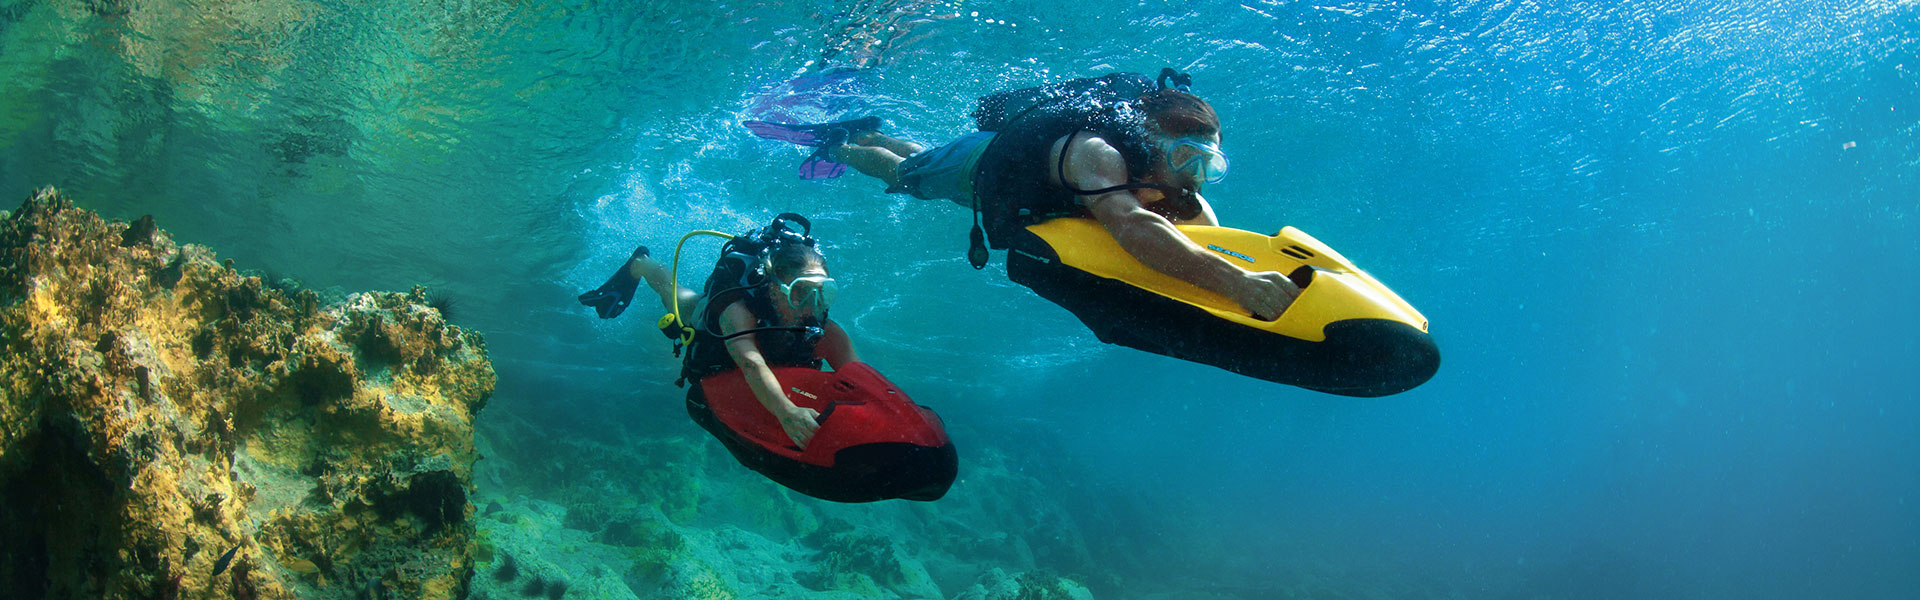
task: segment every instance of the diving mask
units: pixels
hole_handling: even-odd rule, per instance
[[[798,311],[810,314],[824,314],[833,301],[837,292],[837,283],[830,277],[823,275],[802,275],[789,282],[779,284],[789,306]]]
[[[1208,183],[1216,183],[1222,180],[1228,171],[1229,163],[1225,154],[1216,144],[1203,140],[1188,138],[1180,138],[1171,141],[1164,146],[1167,163],[1174,173],[1185,173]]]

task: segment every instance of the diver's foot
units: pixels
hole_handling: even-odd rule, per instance
[[[868,134],[877,134],[877,129],[883,124],[878,116],[869,116],[858,119],[822,124],[819,133],[819,145],[824,148],[833,148],[846,145],[857,137],[872,137]]]
[[[609,319],[617,317],[629,306],[640,279],[632,274],[627,264],[622,264],[606,282],[596,289],[582,293],[577,298],[579,303],[593,308],[601,319]]]
[[[600,318],[607,319],[619,316],[629,305],[639,282],[645,277],[649,267],[656,272],[662,269],[658,261],[651,260],[649,249],[644,245],[638,245],[629,258],[601,287],[580,294],[577,298],[580,304],[594,308]]]
[[[741,124],[758,137],[810,147],[829,147],[842,145],[855,135],[877,130],[884,123],[879,116],[868,116],[863,118],[816,124],[794,124],[763,121],[746,121]]]
[[[799,165],[799,176],[803,179],[827,179],[839,177],[847,171],[847,164],[834,160],[831,155],[834,150],[846,146],[849,140],[857,135],[875,131],[884,124],[879,116],[868,116],[862,118],[817,124],[788,124],[763,121],[748,121],[741,123],[758,137],[818,148]]]

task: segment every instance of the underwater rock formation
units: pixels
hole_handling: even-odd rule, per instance
[[[312,290],[286,290],[243,275],[202,247],[176,244],[147,217],[130,224],[106,221],[48,189],[36,194],[10,215],[0,211],[0,485],[0,598],[462,598],[473,575],[473,420],[496,383],[480,334],[447,324],[424,293],[359,293],[329,304]]]
[[[1011,575],[997,568],[981,575],[979,582],[971,588],[957,596],[955,600],[1094,600],[1091,592],[1077,582],[1054,574],[1042,572],[1029,572]]]
[[[692,422],[682,422],[686,435],[631,435],[605,440],[546,429],[511,411],[488,415],[475,441],[489,459],[477,466],[477,547],[471,597],[496,600],[533,599],[557,580],[568,583],[567,597],[614,600],[683,599],[722,600],[777,598],[785,600],[1081,600],[1146,597],[1088,551],[1085,536],[1073,522],[1087,517],[1054,500],[1037,460],[985,445],[968,456],[967,475],[948,496],[936,502],[833,503],[804,496],[743,467]],[[1176,595],[1197,600],[1216,596]]]

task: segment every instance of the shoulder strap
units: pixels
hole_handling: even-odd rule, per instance
[[[1142,189],[1152,189],[1160,191],[1170,197],[1185,192],[1182,189],[1167,185],[1137,181],[1124,184],[1091,190],[1079,188],[1068,181],[1065,175],[1065,163],[1074,141],[1081,132],[1076,131],[1068,135],[1067,140],[1062,146],[1059,158],[1056,165],[1056,171],[1059,183],[1062,187],[1077,196],[1090,196],[1101,195],[1119,191]]]

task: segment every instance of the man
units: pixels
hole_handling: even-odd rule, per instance
[[[745,124],[759,136],[822,148],[828,157],[887,183],[889,193],[908,193],[923,199],[948,199],[981,212],[997,248],[1014,228],[1060,216],[1089,216],[1098,221],[1130,255],[1147,266],[1227,297],[1260,319],[1277,319],[1301,291],[1282,273],[1244,271],[1190,240],[1175,228],[1176,224],[1219,225],[1212,209],[1200,193],[1203,184],[1223,178],[1228,161],[1220,149],[1220,123],[1208,103],[1186,91],[1185,76],[1166,69],[1154,88],[1132,96],[1145,76],[1117,74],[1000,94],[982,101],[981,130],[931,150],[879,133],[877,117],[803,126],[758,122]],[[1001,98],[1006,94],[1027,94],[1027,100]],[[1017,114],[993,114],[996,107]],[[808,160],[819,163],[821,152]]]

